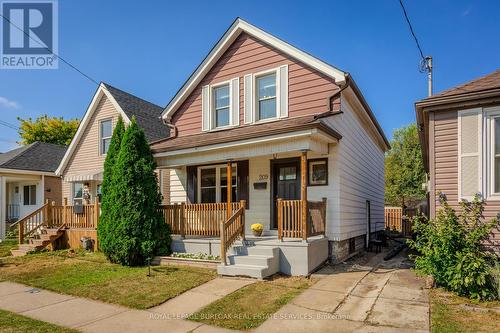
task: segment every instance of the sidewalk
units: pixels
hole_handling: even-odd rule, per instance
[[[72,328],[85,332],[110,332],[172,332],[230,332],[227,330],[181,319],[228,294],[254,282],[250,280],[222,278],[217,278],[182,294],[156,307],[146,310],[136,310],[92,300],[65,295],[10,282],[0,282],[0,309],[6,310],[29,317],[58,325]]]

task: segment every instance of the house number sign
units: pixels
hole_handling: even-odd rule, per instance
[[[259,174],[259,179],[260,181],[264,180],[268,180],[268,175],[266,174],[261,174],[260,176]]]

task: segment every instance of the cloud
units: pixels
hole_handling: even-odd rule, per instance
[[[15,101],[10,100],[4,97],[0,96],[0,107],[12,109],[16,109],[20,108],[20,105]]]
[[[471,5],[470,7],[469,7],[461,13],[462,18],[463,17],[467,16],[471,13],[472,9]]]

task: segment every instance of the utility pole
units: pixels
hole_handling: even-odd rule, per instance
[[[427,56],[421,60],[420,67],[420,72],[425,73],[423,72],[427,72],[428,80],[428,97],[432,96],[433,92],[433,73],[432,56]]]

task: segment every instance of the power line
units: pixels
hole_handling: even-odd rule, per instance
[[[67,65],[76,71],[90,81],[98,86],[99,86],[99,82],[98,82],[90,76],[86,74],[68,61],[63,58],[58,54],[55,53],[49,48],[33,38],[23,29],[18,26],[12,22],[2,14],[0,12],[0,16],[10,24],[27,36],[43,48],[44,48],[54,55],[62,61]]]
[[[11,129],[13,129],[17,131],[18,129],[18,127],[14,125],[9,123],[2,120],[0,120],[0,125],[2,125]]]
[[[403,11],[405,18],[409,27],[411,33],[416,43],[416,45],[419,51],[421,57],[425,62],[425,57],[421,48],[420,44],[412,26],[402,0],[399,0],[399,2]]]

